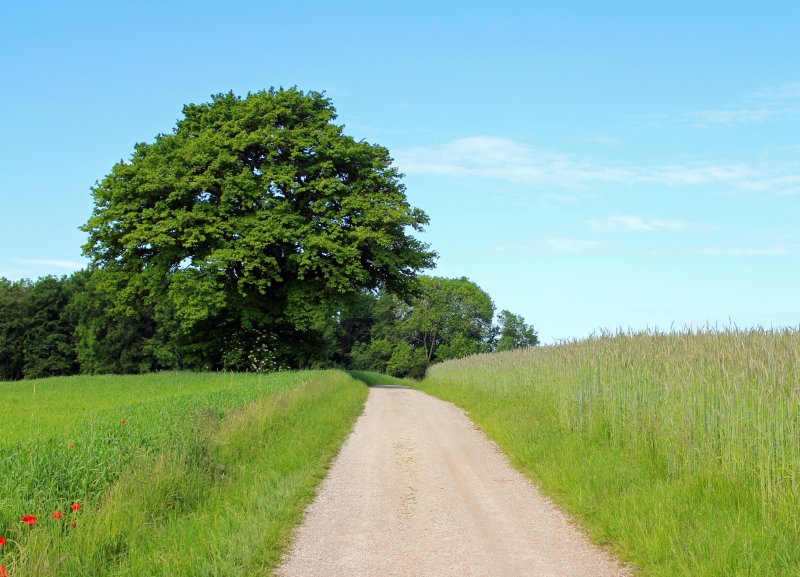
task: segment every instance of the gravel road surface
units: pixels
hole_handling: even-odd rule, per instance
[[[296,535],[292,551],[277,572],[281,577],[518,577],[594,577],[629,576],[628,572],[605,552],[589,543],[571,521],[509,464],[508,460],[458,408],[418,391],[402,388],[371,388],[365,410],[330,471]]]

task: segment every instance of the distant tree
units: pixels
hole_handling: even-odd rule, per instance
[[[507,310],[502,310],[498,316],[498,328],[499,338],[495,350],[502,351],[538,345],[539,341],[538,336],[532,325],[527,325],[523,317],[512,313]]]
[[[67,312],[75,327],[75,343],[77,359],[82,373],[93,374],[113,373],[120,374],[139,373],[162,369],[192,368],[183,365],[174,336],[177,329],[173,320],[171,303],[166,299],[158,303],[124,311],[115,308],[113,296],[102,285],[102,271],[83,270],[73,274],[74,295],[67,308]]]
[[[11,281],[5,278],[0,278],[0,380],[17,380],[23,378],[25,361],[24,348],[24,341],[26,330],[26,304],[27,292],[30,287],[30,281]]]
[[[0,278],[0,380],[11,380],[73,374],[78,371],[75,348],[74,331],[75,327],[65,310],[75,290],[68,277],[45,276],[34,282],[26,279],[14,282]]]
[[[399,330],[418,348],[423,350],[428,363],[434,360],[443,360],[487,351],[491,335],[494,306],[488,294],[466,278],[450,279],[438,277],[421,277],[421,294],[405,308],[401,304]]]
[[[332,361],[341,366],[348,365],[350,357],[355,354],[354,349],[370,340],[373,327],[378,323],[383,322],[376,306],[378,297],[373,291],[362,291],[356,295],[339,310],[334,317],[336,348],[332,356]],[[362,359],[362,363],[367,361]],[[371,368],[367,370],[377,370]]]
[[[347,364],[347,368],[385,373],[394,348],[393,342],[386,338],[374,338],[371,340],[364,340],[356,343],[351,350]]]
[[[349,367],[388,373],[395,376],[422,377],[430,363],[491,350],[493,306],[488,294],[466,278],[452,279],[424,276],[419,278],[419,294],[405,301],[391,294],[382,294],[373,298],[370,309],[373,322],[365,338],[354,345],[349,356]]]
[[[305,366],[329,358],[335,346],[334,321],[342,306],[361,291],[379,289],[407,296],[413,289],[418,271],[431,267],[435,254],[406,231],[422,229],[429,217],[408,204],[399,174],[385,148],[345,136],[329,99],[316,92],[304,93],[294,88],[259,92],[240,98],[231,93],[215,95],[210,103],[186,105],[173,133],[158,135],[154,142],[137,144],[131,160],[118,163],[94,189],[94,212],[83,229],[90,236],[83,250],[103,276],[96,288],[112,299],[116,309],[131,314],[169,300],[179,329],[176,335],[190,364],[221,368],[230,341],[245,349],[258,347],[266,335],[273,339],[276,353],[295,366]]]
[[[409,377],[419,379],[423,377],[429,364],[423,349],[415,348],[408,342],[403,340],[398,340],[394,345],[392,349],[392,353],[386,365],[385,372],[391,376],[402,377]]]
[[[65,313],[66,308],[72,296],[72,284],[68,277],[57,278],[52,276],[46,276],[33,283],[28,290],[25,305],[25,314],[26,330],[24,338],[25,360],[23,371],[25,378],[38,378],[52,376],[76,374],[78,370],[74,340],[74,325]]]

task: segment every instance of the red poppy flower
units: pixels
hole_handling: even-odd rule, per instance
[[[61,511],[55,511],[52,516],[54,519],[58,519],[62,517],[63,515]]]
[[[5,546],[7,543],[6,539],[4,537],[0,537],[0,547]]]
[[[121,423],[124,424],[126,423],[126,419],[121,419]]]
[[[37,517],[32,515],[26,515],[21,518],[22,522],[30,526],[35,525],[37,521]]]
[[[76,503],[71,506],[72,511],[76,511],[81,509],[83,506],[83,505],[79,503]]]
[[[75,447],[75,443],[69,443],[69,448],[73,448]]]
[[[0,565],[0,577],[9,577],[8,573],[4,565]]]

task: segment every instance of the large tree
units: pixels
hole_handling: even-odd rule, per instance
[[[429,221],[424,212],[409,205],[399,175],[386,148],[344,135],[330,100],[321,94],[293,89],[261,91],[242,98],[230,93],[213,96],[211,103],[186,105],[173,133],[158,135],[152,143],[138,143],[130,160],[119,162],[93,190],[96,208],[83,229],[90,235],[83,249],[118,308],[131,312],[169,300],[186,346],[202,363],[219,367],[230,339],[242,346],[260,341],[266,332],[277,337],[284,350],[306,351],[294,363],[306,362],[323,343],[337,308],[361,291],[379,289],[403,295],[412,291],[418,271],[432,266],[434,252],[407,232],[420,229]]]

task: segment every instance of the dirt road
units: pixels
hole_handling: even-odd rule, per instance
[[[472,577],[600,577],[629,575],[611,557],[587,542],[581,533],[515,469],[491,442],[457,408],[417,391],[400,388],[371,388],[365,410],[331,470],[296,537],[293,550],[277,573],[283,577]]]

